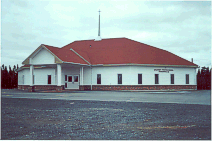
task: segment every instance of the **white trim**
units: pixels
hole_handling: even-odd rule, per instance
[[[60,59],[58,58],[60,57],[58,57],[53,53],[46,47],[42,44],[42,47],[46,49],[48,51],[55,57],[61,61],[62,63],[64,62]]]
[[[63,64],[67,63],[79,65],[84,65],[89,66],[91,65],[85,64],[76,63],[70,62],[63,62]]]
[[[75,51],[71,48],[70,50],[72,51],[82,59],[90,65],[91,65],[89,62],[80,55]]]
[[[112,66],[149,66],[164,67],[182,67],[185,68],[183,67],[193,68],[199,68],[199,66],[197,67],[197,66],[183,65],[170,65],[156,64],[136,64],[130,63],[128,64],[101,64],[91,65],[94,66],[106,66],[104,67],[109,66],[107,67]]]

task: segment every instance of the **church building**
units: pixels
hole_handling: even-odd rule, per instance
[[[117,38],[101,39],[100,34],[100,14],[99,16],[99,21],[98,38],[91,40],[82,40],[73,42],[60,48],[48,45],[42,44],[22,62],[23,66],[18,69],[18,89],[31,91],[42,90],[55,90],[60,91],[68,89],[81,90],[196,90],[197,88],[196,71],[197,65],[174,54],[165,50],[126,38]]]

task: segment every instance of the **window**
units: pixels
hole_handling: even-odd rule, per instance
[[[169,75],[171,76],[171,84],[174,84],[174,74]]]
[[[122,74],[118,74],[118,84],[122,84]]]
[[[74,76],[74,82],[78,82],[78,76]]]
[[[142,84],[142,74],[138,74],[138,84]]]
[[[101,84],[101,74],[97,74],[97,84]]]
[[[72,76],[68,76],[68,82],[72,82]]]
[[[189,84],[189,74],[186,74],[186,84]]]
[[[24,76],[23,74],[22,79],[23,85],[24,83]]]
[[[48,84],[51,84],[51,75],[48,75]]]
[[[159,74],[155,74],[155,84],[159,84]]]
[[[65,83],[65,88],[67,88],[67,83]]]

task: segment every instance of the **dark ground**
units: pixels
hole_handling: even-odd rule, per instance
[[[211,140],[211,105],[179,104],[153,103],[131,102],[122,102],[82,101],[54,100],[14,98],[2,98],[1,109],[2,118],[1,121],[1,135],[2,139],[19,139],[23,140],[28,139],[34,140],[50,139],[58,140],[56,139],[99,139],[110,140],[114,139],[146,140],[150,139],[152,140],[163,139],[176,140],[176,139],[185,140],[204,139]]]

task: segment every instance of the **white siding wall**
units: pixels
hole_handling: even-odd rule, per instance
[[[30,74],[28,73],[30,73],[29,69],[25,69],[23,70],[18,72],[18,85],[29,85],[30,84],[29,80],[31,80],[29,78]],[[24,76],[24,84],[23,81],[23,74]]]
[[[31,62],[32,60],[31,64],[55,64],[54,61],[54,56],[46,50],[44,49],[43,49],[37,53],[32,59]]]
[[[83,70],[83,85],[90,85],[91,83],[91,71],[90,67],[84,67]],[[96,84],[98,82],[92,82]],[[93,76],[94,78],[95,79],[95,76]],[[97,75],[96,73],[95,75]],[[97,80],[95,80],[95,81],[96,81]]]
[[[34,69],[35,81],[34,85],[46,85],[50,85],[50,84],[48,84],[48,75],[52,75],[51,76],[51,85],[58,85],[55,83],[55,69],[51,68],[47,68],[43,69]]]
[[[138,85],[138,73],[142,73],[142,85],[155,85],[155,74],[159,74],[159,84],[156,85],[173,85],[171,82],[170,78],[170,74],[174,74],[174,85],[182,85],[186,85],[186,79],[185,75],[189,73],[189,85],[196,85],[196,69],[194,68],[186,68],[160,67],[153,67],[133,66],[120,66],[118,67],[93,67],[92,70],[92,85],[97,85],[97,74],[101,74],[101,85],[121,85],[118,82],[117,76],[118,74],[122,74],[122,85]],[[90,67],[84,67],[84,85],[90,85],[91,83],[91,71]],[[170,71],[169,73],[163,72],[154,71],[154,69],[172,69],[175,71]]]
[[[166,67],[166,69],[172,69],[175,71],[170,71],[169,73],[163,72],[154,71],[154,69],[165,69],[165,67],[154,67],[132,66],[120,66],[118,67],[92,67],[92,85],[97,85],[97,74],[101,74],[101,85],[120,85],[117,78],[118,74],[122,74],[122,85],[138,85],[138,73],[142,73],[142,85],[155,85],[155,74],[159,74],[159,84],[156,85],[171,85],[170,74],[174,74],[174,85],[196,85],[196,69],[194,68],[180,68]],[[47,75],[51,75],[52,77],[52,85],[57,85],[57,70],[53,68],[44,68],[42,69],[34,69],[35,81],[34,85],[48,85],[47,82]],[[64,82],[65,75],[79,75],[80,73],[80,68],[78,67],[62,67],[62,85],[64,85],[65,81]],[[22,77],[24,74],[24,85],[29,85],[29,69],[25,69],[23,70],[18,72],[18,84],[23,86]],[[91,85],[91,71],[90,67],[84,67],[83,72],[83,84],[86,85]],[[189,84],[186,84],[186,74],[189,74]],[[79,80],[81,80],[80,77]]]
[[[48,82],[48,75],[51,75],[51,83],[52,81],[51,85],[56,85],[55,80],[55,69],[51,68],[46,68],[44,69],[34,69],[34,75],[35,79],[34,81],[34,85],[49,85]],[[30,84],[30,77],[29,79],[30,74],[29,69],[25,69],[23,70],[18,72],[18,85],[28,85]],[[22,77],[24,74],[24,84],[23,84]]]

